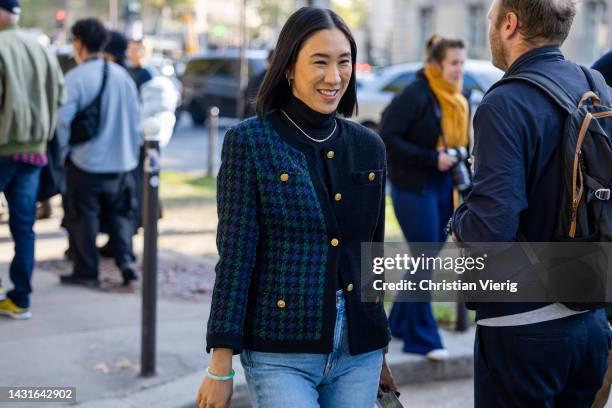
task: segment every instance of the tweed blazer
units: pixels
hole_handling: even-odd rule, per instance
[[[244,349],[272,352],[329,353],[332,349],[336,315],[335,294],[339,274],[344,283],[350,352],[355,355],[385,347],[390,337],[382,301],[366,304],[360,300],[360,242],[384,241],[385,148],[381,138],[360,125],[338,118],[340,132],[331,145],[335,154],[326,154],[331,166],[338,166],[332,178],[333,192],[313,181],[308,154],[292,145],[272,127],[270,117],[247,119],[228,131],[224,140],[217,190],[218,218],[217,244],[220,258],[216,266],[216,277],[207,332],[207,352],[212,348],[231,348],[236,355]],[[342,201],[338,200],[338,191],[342,192]]]

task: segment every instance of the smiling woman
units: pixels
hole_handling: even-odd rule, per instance
[[[378,386],[397,391],[382,352],[390,337],[382,301],[368,304],[361,301],[360,247],[362,242],[382,242],[384,238],[385,210],[385,150],[381,139],[371,131],[338,115],[350,116],[356,109],[355,42],[345,23],[333,11],[316,8],[302,8],[290,17],[281,31],[274,54],[257,99],[257,115],[231,129],[225,137],[218,183],[218,247],[220,256],[207,330],[207,351],[213,350],[211,365],[197,395],[199,407],[226,407],[232,392],[232,354],[240,354],[252,402],[254,407],[334,407],[345,406],[369,408],[374,406]]]
[[[259,116],[279,108],[286,104],[292,95],[297,96],[312,109],[321,113],[331,113],[336,111],[346,117],[352,116],[357,110],[355,68],[357,48],[349,29],[339,16],[335,13],[313,8],[303,8],[309,12],[300,13],[301,9],[290,17],[280,34],[273,61],[261,87],[257,100],[257,112]],[[320,13],[313,10],[324,11]]]
[[[339,29],[325,29],[314,34],[306,41],[293,69],[289,71],[287,76],[292,85],[293,94],[314,110],[323,113],[331,113],[335,111],[347,88],[352,75],[352,63],[349,40]]]

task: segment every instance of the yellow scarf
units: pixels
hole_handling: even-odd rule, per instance
[[[467,147],[468,143],[468,102],[461,92],[462,88],[462,81],[456,85],[451,85],[443,79],[438,69],[431,64],[427,64],[425,68],[425,75],[433,91],[440,106],[442,117],[442,131],[445,137],[448,147],[456,147],[460,146]],[[439,147],[445,146],[441,136],[438,142]]]

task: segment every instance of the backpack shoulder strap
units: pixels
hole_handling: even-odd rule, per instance
[[[601,75],[594,76],[592,70],[584,66],[580,65],[580,69],[581,68],[588,82],[590,90],[598,94],[600,91],[605,90],[608,86],[603,79]]]
[[[542,73],[535,71],[526,71],[506,77],[494,84],[487,92],[488,93],[498,86],[507,83],[519,80],[528,83],[532,86],[540,90],[551,98],[555,103],[569,114],[575,111],[577,104],[564,88],[555,81]]]
[[[602,103],[607,104],[607,94],[608,86],[605,80],[602,75],[598,73],[594,73],[593,70],[581,65],[580,67],[582,70],[588,82],[591,92],[586,93],[581,100],[581,104],[584,99],[594,99],[597,105]]]

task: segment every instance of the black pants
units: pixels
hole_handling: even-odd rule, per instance
[[[146,157],[146,153],[143,145],[140,150],[139,163],[135,170],[133,170],[134,191],[135,197],[135,207],[133,213],[133,235],[137,234],[139,229],[144,226],[144,201],[143,203],[144,195],[144,162]],[[102,212],[101,221],[101,232],[108,233],[107,220],[107,215]],[[162,202],[159,200],[158,215],[158,219],[162,219]],[[109,239],[107,246],[112,249],[114,246],[112,239]]]
[[[132,248],[133,214],[135,207],[134,181],[132,172],[105,174],[89,173],[78,168],[70,162],[67,168],[67,182],[65,199],[66,217],[65,221],[69,236],[70,245],[74,259],[74,273],[79,276],[89,278],[97,278],[99,257],[96,245],[96,238],[99,231],[99,219],[101,211],[107,215],[108,231],[110,238],[115,244],[114,248],[115,262],[118,267],[133,261],[134,257]]]
[[[501,407],[534,408],[590,408],[606,372],[611,333],[602,309],[551,321],[520,326],[500,327],[488,327],[478,326],[475,347],[475,408]]]

